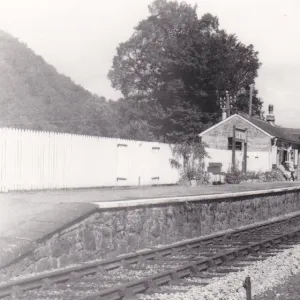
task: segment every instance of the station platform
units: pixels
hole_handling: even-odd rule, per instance
[[[249,183],[225,185],[212,185],[192,187],[180,186],[152,186],[132,187],[96,188],[80,189],[58,190],[33,191],[27,192],[16,192],[0,193],[0,198],[1,202],[14,201],[28,201],[31,203],[66,203],[71,202],[90,203],[106,201],[118,201],[144,199],[167,198],[183,196],[208,195],[231,193],[237,193],[241,192],[262,190],[285,187],[300,186],[300,182],[297,181],[293,182],[279,182],[257,183]]]
[[[6,266],[13,261],[25,255],[36,247],[37,242],[42,241],[57,232],[83,219],[97,211],[103,202],[116,202],[120,201],[127,202],[134,200],[156,201],[163,198],[171,202],[174,197],[209,195],[255,191],[300,186],[300,182],[276,182],[274,183],[263,183],[214,186],[187,187],[177,186],[144,187],[136,188],[111,188],[71,190],[59,190],[19,192],[0,193],[0,269]]]

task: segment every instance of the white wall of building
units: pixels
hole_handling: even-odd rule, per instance
[[[98,137],[85,136],[47,132],[1,128],[0,133],[0,191],[63,188],[101,187],[108,186],[130,186],[160,184],[176,184],[180,177],[179,171],[171,166],[170,161],[173,157],[171,147],[167,144]]]
[[[247,171],[255,171],[257,172],[262,171],[271,171],[271,158],[269,152],[247,152]],[[222,172],[227,172],[231,169],[232,163],[232,150],[226,150],[210,148],[206,148],[206,152],[207,152],[209,157],[205,157],[205,167],[207,168],[210,163],[222,163]],[[243,152],[241,151],[236,151],[236,158],[237,166],[242,170]]]
[[[258,151],[256,152],[248,152],[247,155],[247,170],[250,171],[263,172],[272,170],[272,160],[271,153],[267,152]]]

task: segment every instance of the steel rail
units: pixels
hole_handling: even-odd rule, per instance
[[[191,240],[180,242],[165,246],[132,254],[122,255],[116,258],[96,261],[75,266],[43,273],[35,276],[30,276],[14,280],[0,284],[0,297],[9,296],[15,287],[23,291],[41,288],[45,283],[48,284],[61,283],[71,280],[74,276],[81,277],[104,272],[124,266],[135,264],[141,262],[155,259],[158,257],[162,258],[168,256],[195,248],[212,244],[217,242],[221,243],[232,238],[237,238],[244,234],[252,234],[255,232],[274,227],[280,226],[294,222],[300,221],[300,213],[295,215],[275,220],[253,225],[237,230],[229,230],[225,232],[202,237]]]
[[[276,246],[285,241],[293,239],[296,237],[300,237],[300,228],[290,233],[288,233],[250,245],[232,250],[210,257],[210,258],[198,260],[194,262],[186,264],[168,271],[166,271],[137,280],[101,291],[85,297],[76,298],[82,300],[119,300],[125,297],[129,297],[135,294],[141,293],[153,288],[170,283],[174,280],[176,280],[194,275],[202,271],[206,271],[212,267],[219,266],[230,261],[233,261],[239,258]]]

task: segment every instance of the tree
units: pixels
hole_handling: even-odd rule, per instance
[[[232,94],[239,97],[237,108],[248,111],[243,104],[243,93],[256,77],[259,66],[258,54],[252,45],[247,46],[241,43],[234,34],[230,34],[219,28],[218,18],[207,14],[198,19],[195,6],[188,5],[184,2],[180,3],[174,1],[156,0],[149,7],[150,16],[139,23],[129,40],[119,45],[116,55],[113,60],[113,65],[108,75],[113,87],[121,91],[126,99],[136,99],[136,101],[147,101],[151,113],[145,115],[145,119],[150,126],[156,129],[152,131],[158,139],[162,139],[167,142],[175,142],[186,139],[195,140],[195,135],[211,124],[219,120],[221,114],[219,104],[219,94],[227,90]],[[261,109],[258,104],[257,111]]]
[[[118,128],[115,135],[119,138],[140,140],[145,141],[154,141],[155,138],[152,132],[154,128],[152,128],[145,119],[144,115],[147,110],[145,107],[141,108],[141,103],[138,102],[132,99],[126,99],[122,98],[117,101],[110,101],[109,104],[114,114],[116,126]]]
[[[237,111],[244,112],[248,113],[249,109],[249,100],[250,88],[242,90],[241,90],[239,94],[237,96],[237,101],[235,106]],[[262,100],[258,96],[258,90],[254,88],[253,92],[252,103],[252,116],[259,117],[257,118],[262,118],[263,113],[262,108],[263,104]]]

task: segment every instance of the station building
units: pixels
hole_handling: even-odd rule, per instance
[[[205,160],[205,167],[208,172],[212,166],[219,165],[221,172],[227,172],[231,169],[234,160],[239,169],[245,167],[247,171],[270,171],[277,168],[282,169],[286,162],[291,162],[294,166],[296,175],[299,175],[300,168],[298,168],[300,143],[300,129],[287,128],[281,127],[275,124],[275,117],[273,113],[273,106],[269,105],[269,113],[264,120],[248,116],[250,115],[240,113],[232,115],[199,134],[200,140],[205,144],[205,148],[208,156]],[[234,129],[243,133],[243,140],[235,139],[233,133]],[[233,159],[232,153],[234,139],[235,141],[235,154]]]

